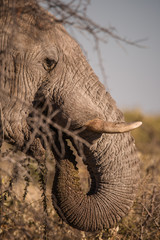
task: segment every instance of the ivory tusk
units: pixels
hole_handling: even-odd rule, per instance
[[[142,124],[142,122],[140,121],[130,123],[122,122],[109,122],[99,119],[94,119],[92,120],[88,120],[90,121],[86,122],[84,126],[89,130],[94,132],[101,133],[122,133],[130,131],[135,129],[141,126]]]

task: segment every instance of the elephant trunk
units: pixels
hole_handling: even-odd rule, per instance
[[[139,177],[139,160],[138,160],[133,138],[130,135],[130,133],[121,133],[119,134],[102,134],[100,138],[95,143],[91,145],[90,150],[86,147],[84,151],[86,157],[85,164],[87,164],[91,179],[91,186],[89,192],[86,194],[81,190],[75,158],[69,147],[66,147],[66,159],[58,161],[53,185],[52,194],[53,203],[59,215],[70,225],[80,230],[87,231],[94,231],[99,230],[113,226],[129,211],[134,199]]]

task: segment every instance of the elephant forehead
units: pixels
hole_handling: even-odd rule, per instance
[[[55,46],[67,55],[69,56],[73,53],[78,55],[81,51],[76,41],[67,33],[65,29],[60,23],[56,22],[54,17],[50,14],[47,14],[44,10],[40,9],[39,12],[36,12],[36,19],[32,11],[25,13],[23,11],[18,13],[11,17],[9,26],[4,24],[3,25],[2,33],[1,35],[4,39],[4,34],[6,39],[11,39],[8,46],[15,49],[19,51],[32,50],[36,51],[45,50],[51,52],[52,47]],[[2,47],[5,49],[7,46]],[[0,23],[1,26],[1,20]],[[7,45],[7,41],[6,42]]]
[[[9,45],[13,45],[17,48],[21,47],[26,48],[34,46],[40,46],[42,43],[47,42],[45,43],[53,42],[53,44],[56,40],[54,28],[55,26],[54,17],[49,15],[43,10],[38,8],[39,10],[38,12],[37,8],[35,13],[32,8],[28,11],[25,11],[25,7],[21,9],[15,9],[15,14],[13,14],[9,11],[7,15],[8,21],[4,22],[3,15],[0,19],[0,37],[2,36],[3,38],[10,39]]]
[[[73,54],[71,53],[74,52],[76,54],[78,54],[82,52],[78,44],[74,39],[74,38],[70,36],[63,26],[64,25],[58,24],[60,23],[55,23],[55,36],[58,41],[58,44],[60,48],[61,49],[66,53],[68,52],[69,55]]]
[[[45,34],[47,35],[43,36],[40,30],[39,36],[40,37],[36,39],[32,38],[31,33],[32,32],[21,32],[15,31],[10,39],[9,35],[5,37],[9,39],[8,40],[6,43],[4,47],[3,45],[2,48],[10,52],[20,53],[21,57],[22,56],[27,53],[27,56],[28,60],[34,59],[32,60],[37,61],[35,60],[39,61],[44,59],[47,57],[52,59],[58,60],[58,50],[57,52],[58,47],[56,43],[54,35],[50,36],[50,34]],[[9,44],[7,44],[8,41]]]

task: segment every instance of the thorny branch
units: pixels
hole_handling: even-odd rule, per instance
[[[70,28],[74,34],[74,29],[75,29],[85,36],[91,36],[93,39],[94,44],[94,48],[96,51],[97,56],[104,82],[106,82],[107,77],[106,76],[105,69],[104,69],[102,57],[100,45],[101,42],[107,43],[109,38],[111,38],[119,42],[123,42],[123,43],[138,47],[145,47],[141,44],[145,39],[133,40],[133,41],[119,35],[117,32],[116,28],[112,26],[104,27],[97,23],[92,19],[89,17],[88,12],[87,12],[91,2],[90,0],[70,0],[66,1],[62,0],[55,1],[57,0],[43,0],[44,6],[46,8],[56,16],[58,22],[62,23]],[[86,47],[82,46],[83,49],[86,54],[85,48]]]
[[[160,230],[160,227],[158,223],[154,218],[153,216],[155,211],[157,211],[157,209],[155,207],[156,189],[156,186],[153,187],[151,198],[150,209],[150,211],[143,202],[141,204],[144,210],[146,211],[147,215],[145,219],[142,224],[142,229],[143,227],[149,219],[150,218],[152,218],[154,222],[156,227]]]
[[[144,40],[142,39],[134,41],[130,40],[129,40],[120,36],[120,35],[116,34],[116,30],[113,26],[106,28],[104,27],[99,24],[98,24],[89,17],[87,13],[88,8],[91,1],[89,0],[66,1],[61,0],[57,1],[51,0],[46,0],[42,2],[46,2],[48,9],[54,13],[57,17],[57,21],[70,26],[74,26],[75,28],[83,30],[92,35],[97,40],[106,42],[107,38],[110,37],[117,40],[121,41],[125,43],[139,47],[143,47],[139,44]]]

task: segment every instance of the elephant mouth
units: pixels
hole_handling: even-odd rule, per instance
[[[104,133],[111,134],[128,132],[132,130],[141,126],[142,122],[139,121],[131,123],[121,122],[110,122],[97,118],[89,120],[83,123],[78,129],[72,128],[72,119],[66,118],[68,119],[63,120],[62,113],[60,109],[48,99],[46,99],[44,95],[40,95],[40,91],[38,91],[35,97],[30,115],[27,119],[27,122],[30,127],[33,136],[32,139],[36,136],[40,139],[45,149],[49,146],[57,156],[58,154],[62,159],[65,154],[65,150],[64,139],[70,139],[79,156],[86,157],[83,153],[83,145],[89,148],[92,143],[92,136],[93,140],[98,138]]]
[[[77,147],[75,146],[74,148],[75,143],[73,143],[73,139],[65,139],[67,146],[72,152],[72,160],[75,156],[75,170],[77,170],[81,187],[83,192],[86,194],[88,193],[91,186],[91,178],[89,173],[87,169],[87,165],[84,163],[85,157],[82,148],[80,152],[79,150],[79,154],[78,151],[76,149]]]

